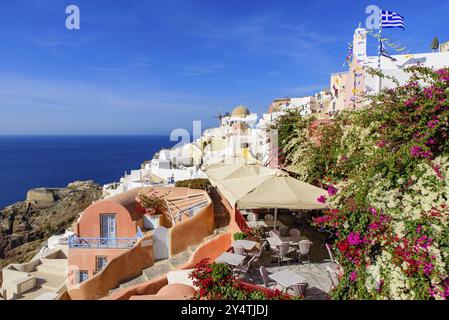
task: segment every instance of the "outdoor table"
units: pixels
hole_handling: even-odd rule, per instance
[[[280,238],[276,237],[269,237],[265,239],[269,242],[270,247],[276,247],[282,245],[282,240]]]
[[[288,270],[282,270],[284,271],[277,272],[269,275],[269,277],[277,283],[284,287],[286,290],[291,287],[297,284],[304,283],[306,283],[306,279],[300,275],[292,271]]]
[[[248,240],[238,240],[233,243],[233,247],[243,247],[245,250],[250,251],[254,249],[257,244],[257,242]]]
[[[294,245],[298,245],[299,242],[303,240],[308,240],[307,237],[303,236],[299,237],[270,237],[266,239],[269,243],[271,247],[276,247],[281,245],[284,243],[288,243],[293,246]]]
[[[266,223],[263,221],[250,221],[246,223],[248,224],[247,225],[252,228],[262,227],[266,228],[268,227]]]
[[[217,258],[215,262],[218,263],[224,263],[236,267],[234,266],[238,266],[242,264],[246,258],[245,256],[240,255],[232,253],[226,252],[224,252]]]
[[[281,241],[284,243],[290,243],[290,245],[298,245],[300,241],[307,240],[308,240],[308,238],[304,236],[300,236],[302,237],[280,237]]]

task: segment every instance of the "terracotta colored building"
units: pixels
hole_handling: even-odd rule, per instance
[[[213,231],[214,221],[213,206],[209,197],[205,191],[186,188],[177,188],[152,187],[148,188],[137,188],[97,202],[88,207],[83,213],[75,225],[75,235],[69,239],[69,255],[68,288],[72,287],[88,280],[105,268],[109,262],[133,248],[148,231],[163,227],[169,229],[167,255],[175,254],[184,250],[186,246],[198,243]],[[157,216],[150,216],[143,211],[138,202],[139,195],[155,192],[166,200],[168,208],[167,214]],[[153,246],[149,245],[143,250],[151,250],[150,256],[158,260],[158,255],[153,254]],[[203,222],[198,225],[189,223],[199,219]]]
[[[127,250],[133,247],[138,239],[138,235],[139,229],[143,231],[144,223],[144,213],[138,209],[136,198],[140,189],[135,189],[95,203],[88,207],[81,216],[75,226],[75,234],[77,235],[69,240],[69,287],[85,281],[103,269],[110,260]]]

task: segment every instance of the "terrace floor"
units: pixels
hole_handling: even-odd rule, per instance
[[[333,264],[330,260],[325,244],[329,234],[321,232],[311,225],[307,219],[292,219],[290,214],[279,216],[282,222],[290,228],[296,228],[300,230],[302,235],[306,237],[313,242],[310,251],[310,263],[301,264],[297,261],[290,261],[289,265],[285,262],[278,266],[276,259],[271,257],[272,253],[268,250],[264,250],[260,264],[267,268],[269,273],[273,273],[287,269],[304,277],[309,285],[309,290],[306,299],[311,300],[321,300],[328,299],[328,294],[331,288],[331,280],[326,269],[329,266],[334,268]],[[254,265],[249,274],[244,281],[263,286],[263,280],[260,274],[258,266]],[[281,290],[285,289],[278,284],[275,288]],[[290,289],[288,294],[294,294]]]
[[[306,299],[309,300],[324,300],[328,299],[328,293],[331,288],[331,281],[325,267],[332,265],[331,262],[311,263],[300,264],[297,262],[290,262],[290,266],[285,263],[278,267],[277,261],[271,261],[270,252],[265,251],[261,262],[267,269],[269,273],[274,273],[285,270],[289,270],[298,274],[304,277],[309,285],[309,290]],[[264,287],[263,281],[258,268],[252,268],[245,280],[247,282],[255,284]],[[281,286],[277,285],[273,287],[282,291],[285,289]],[[294,294],[290,289],[287,293]]]

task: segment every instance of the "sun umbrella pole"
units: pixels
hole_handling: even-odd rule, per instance
[[[273,227],[274,225],[274,230],[276,230],[277,218],[278,209],[276,208],[274,212],[274,222]]]

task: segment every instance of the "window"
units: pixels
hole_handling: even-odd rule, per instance
[[[96,259],[96,272],[98,272],[104,269],[104,268],[107,264],[108,263],[107,258],[106,256],[97,256]]]
[[[112,239],[116,238],[116,215],[114,214],[101,214],[101,233],[100,238]]]
[[[88,280],[88,271],[84,270],[80,270],[76,272],[76,283],[79,284],[87,280]]]

